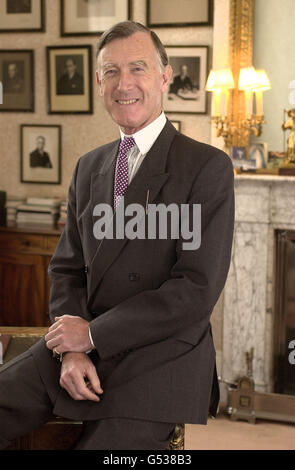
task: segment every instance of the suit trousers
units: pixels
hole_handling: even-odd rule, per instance
[[[5,449],[15,439],[27,434],[43,425],[53,417],[52,413],[53,405],[37,370],[33,356],[29,350],[12,360],[0,368],[0,449]],[[108,418],[99,420],[83,422],[83,431],[75,450],[164,450],[168,448],[175,428],[175,423],[169,423],[146,421],[136,419],[116,418]]]

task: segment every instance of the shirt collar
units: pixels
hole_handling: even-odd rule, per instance
[[[128,137],[133,137],[138,148],[141,154],[146,154],[150,149],[163,129],[166,123],[166,117],[163,111],[158,118],[142,129],[132,135],[125,135],[120,128],[121,139],[123,140],[125,136]]]

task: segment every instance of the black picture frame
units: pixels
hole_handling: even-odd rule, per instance
[[[30,3],[30,11],[27,12],[25,7],[22,12],[20,4],[20,12],[15,8],[18,2],[24,2],[24,8],[26,0],[10,0],[14,9],[8,13],[9,3],[2,1],[0,5],[0,33],[14,33],[19,32],[24,33],[41,32],[45,32],[45,25],[46,21],[45,14],[45,0],[35,0]]]
[[[116,4],[117,14],[112,16],[110,14],[105,21],[101,15],[97,16],[91,15],[92,20],[91,23],[86,21],[87,16],[78,18],[78,11],[76,17],[73,10],[72,0],[60,0],[61,17],[60,18],[60,33],[62,37],[69,36],[97,36],[101,34],[111,26],[116,23],[121,21],[130,20],[132,7],[131,4],[131,0],[104,0],[109,9],[111,1]],[[86,15],[86,11],[82,14]],[[94,21],[95,17],[97,21]]]
[[[34,112],[35,103],[34,94],[34,50],[0,50],[0,81],[2,84],[3,98],[3,102],[0,106],[0,112]]]
[[[61,146],[62,130],[61,125],[35,124],[24,124],[20,126],[20,146],[21,150],[20,157],[20,179],[21,183],[36,184],[61,184]],[[42,142],[43,137],[43,152],[38,148]]]
[[[147,26],[152,28],[159,27],[175,27],[198,26],[209,26],[213,25],[213,0],[191,0],[191,6],[187,5],[184,11],[184,3],[177,0],[172,0],[175,1],[175,5],[171,5],[171,0],[146,0],[146,22]],[[158,21],[155,20],[156,14],[156,8],[158,11]],[[197,16],[200,12],[203,12],[203,16]],[[204,4],[203,9],[199,8],[202,7],[201,3]],[[185,17],[189,18],[184,21]],[[194,11],[196,16],[194,19]],[[195,12],[193,7],[196,7]]]
[[[209,46],[201,45],[190,45],[180,46],[166,45],[165,48],[168,55],[170,64],[173,69],[173,76],[169,87],[167,91],[163,96],[163,108],[166,113],[181,114],[207,114],[208,110],[208,94],[205,89],[206,82],[209,70]],[[181,69],[186,66],[186,72],[187,78],[182,77]]]
[[[46,50],[47,56],[47,80],[48,114],[93,114],[93,108],[92,54],[92,45],[84,45],[62,46],[47,46]],[[73,72],[73,66],[75,69],[75,74],[71,79],[69,74]]]

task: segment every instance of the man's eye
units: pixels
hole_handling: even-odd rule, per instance
[[[133,70],[133,71],[137,72],[140,72],[144,70],[143,67],[137,66],[138,67],[134,67]]]
[[[106,71],[105,70],[105,75],[111,75],[115,73],[117,71],[114,69],[110,69]]]

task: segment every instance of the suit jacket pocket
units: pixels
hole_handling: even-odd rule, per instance
[[[208,324],[199,324],[196,326],[194,325],[185,329],[174,335],[174,338],[179,341],[191,344],[192,345],[197,345],[202,342],[205,337],[209,336],[210,338],[210,342],[212,343],[213,349],[214,349],[211,332],[211,325],[207,323]]]

